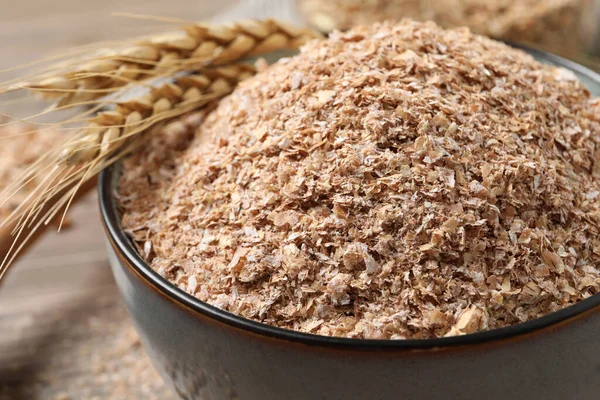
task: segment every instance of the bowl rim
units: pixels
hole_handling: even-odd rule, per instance
[[[547,328],[555,327],[564,322],[574,321],[579,316],[595,308],[600,308],[600,293],[558,311],[536,319],[502,328],[460,336],[426,339],[362,339],[325,336],[279,328],[245,318],[218,308],[200,300],[180,289],[158,274],[141,258],[130,239],[121,227],[118,208],[115,200],[114,189],[119,168],[114,165],[103,170],[100,174],[98,181],[99,205],[105,230],[115,248],[129,263],[134,270],[151,285],[176,303],[201,315],[238,329],[271,338],[314,346],[337,348],[368,350],[433,350],[467,345],[486,344],[537,332]],[[577,72],[600,84],[600,75],[581,65],[553,54],[520,45],[510,44],[532,54],[545,59],[557,65]]]

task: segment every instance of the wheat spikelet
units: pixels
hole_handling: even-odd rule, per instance
[[[104,168],[122,157],[142,142],[145,134],[162,127],[167,123],[188,113],[199,110],[208,103],[229,94],[239,82],[253,75],[255,71],[252,66],[244,64],[234,64],[225,66],[206,68],[196,74],[178,77],[172,81],[150,89],[148,93],[132,99],[113,103],[113,109],[101,112],[87,120],[87,125],[73,135],[57,149],[48,153],[38,160],[21,176],[4,190],[0,197],[5,202],[26,183],[43,176],[41,183],[29,195],[0,225],[13,227],[14,242],[0,264],[0,280],[10,264],[32,235],[44,225],[49,223],[61,212],[65,213],[80,188],[93,178]]]
[[[307,41],[320,35],[309,30],[295,28],[286,23],[273,19],[242,21],[223,26],[198,23],[186,24],[181,31],[147,37],[134,43],[123,42],[119,49],[104,49],[53,65],[23,83],[7,82],[0,89],[0,93],[22,88],[26,88],[38,93],[47,99],[55,100],[58,107],[78,104],[103,97],[119,90],[128,84],[166,76],[171,76],[183,71],[191,71],[211,65],[224,65],[245,57],[257,56],[279,50],[294,49]]]
[[[88,46],[65,55],[66,59],[29,76],[0,84],[0,95],[14,90],[27,89],[43,98],[54,100],[54,105],[45,111],[25,118],[11,117],[12,121],[0,126],[22,121],[61,130],[75,131],[66,142],[38,159],[0,193],[0,207],[22,189],[36,182],[36,186],[13,212],[0,223],[0,275],[0,280],[19,252],[47,225],[66,212],[78,194],[93,187],[94,178],[102,169],[120,159],[139,145],[148,134],[169,124],[177,125],[196,124],[197,118],[186,119],[185,115],[208,111],[206,105],[214,102],[231,92],[239,82],[254,74],[255,69],[239,60],[287,49],[292,50],[309,40],[322,35],[307,30],[297,29],[281,21],[268,19],[243,21],[225,26],[189,23],[180,32],[151,36],[138,40],[130,40],[113,44],[110,49]],[[50,112],[67,111],[81,105],[92,107],[58,123],[50,124],[32,121]],[[146,94],[125,101],[128,90],[146,88]],[[169,82],[160,84],[158,78],[166,78]],[[59,56],[41,62],[59,60]],[[14,237],[11,242],[7,232]]]

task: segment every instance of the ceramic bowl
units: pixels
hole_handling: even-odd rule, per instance
[[[100,206],[108,240],[108,252],[115,278],[145,348],[165,380],[184,399],[226,400],[335,399],[371,400],[384,399],[532,399],[583,400],[600,399],[600,295],[593,296],[575,305],[539,319],[500,329],[463,336],[421,340],[368,340],[325,337],[279,329],[242,318],[206,304],[172,285],[156,273],[143,261],[122,229],[114,195],[119,173],[119,165],[104,170],[99,181]],[[595,96],[600,95],[600,76],[576,64],[549,54],[527,50],[542,61],[563,66],[575,72]]]

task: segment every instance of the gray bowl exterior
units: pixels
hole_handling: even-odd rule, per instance
[[[249,332],[197,313],[155,288],[110,246],[110,260],[116,280],[145,347],[166,382],[173,386],[182,399],[241,400],[286,399],[292,400],[336,399],[377,400],[382,399],[533,399],[580,400],[600,398],[600,309],[596,308],[553,326],[523,335],[478,344],[426,349],[355,349],[296,343]]]
[[[294,400],[333,399],[373,400],[384,399],[538,399],[575,400],[600,399],[600,295],[594,296],[576,305],[541,319],[503,329],[455,338],[400,341],[369,341],[329,338],[284,331],[245,320],[209,306],[177,289],[152,271],[139,257],[121,229],[113,195],[119,168],[110,168],[102,173],[99,184],[101,209],[108,239],[109,257],[116,281],[146,349],[165,381],[184,399]],[[554,56],[531,51],[537,58],[573,69],[594,95],[600,95],[600,79],[592,72]]]

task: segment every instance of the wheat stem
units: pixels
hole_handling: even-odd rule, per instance
[[[185,24],[182,31],[150,36],[138,42],[120,46],[117,50],[101,49],[89,55],[50,66],[28,82],[16,84],[9,82],[0,88],[0,93],[25,88],[35,91],[45,98],[56,100],[58,106],[72,105],[79,102],[97,99],[119,90],[127,84],[142,82],[162,76],[172,76],[180,72],[200,69],[210,65],[224,65],[245,57],[255,56],[283,49],[293,49],[305,42],[320,35],[308,30],[295,28],[283,22],[272,19],[242,21],[226,26],[192,23]]]
[[[202,73],[177,78],[173,81],[150,89],[149,93],[140,97],[125,101],[113,103],[114,110],[101,112],[87,120],[87,126],[76,133],[55,151],[44,155],[29,168],[25,172],[18,181],[8,186],[0,197],[8,199],[27,183],[41,175],[45,175],[41,183],[27,196],[26,200],[3,221],[0,227],[10,223],[14,223],[13,233],[15,242],[7,251],[0,266],[0,278],[23,244],[19,242],[28,240],[43,223],[48,223],[63,209],[61,223],[80,188],[104,168],[122,157],[143,140],[143,134],[169,121],[202,107],[212,100],[225,96],[241,81],[254,74],[254,67],[241,64],[205,69]],[[54,198],[54,204],[48,204]]]
[[[180,32],[151,36],[136,42],[125,42],[115,50],[100,50],[52,65],[31,78],[29,82],[17,84],[15,80],[0,85],[0,93],[24,87],[56,101],[53,108],[27,118],[11,118],[15,121],[25,121],[33,125],[32,119],[54,111],[62,111],[82,105],[92,107],[59,123],[35,125],[50,126],[58,130],[74,131],[64,143],[40,157],[14,182],[6,186],[0,194],[1,205],[34,180],[40,182],[0,225],[0,236],[8,231],[12,231],[14,242],[0,246],[0,279],[18,254],[44,225],[49,224],[62,211],[61,225],[74,199],[83,189],[88,190],[91,182],[101,170],[122,158],[142,143],[153,131],[173,122],[185,126],[198,124],[197,119],[185,120],[184,115],[205,110],[207,105],[229,94],[237,84],[255,73],[254,67],[237,62],[244,58],[286,49],[294,49],[308,40],[320,35],[272,19],[243,21],[227,26],[216,26],[204,24],[186,24]],[[128,88],[144,89],[146,93],[135,98],[123,100]],[[170,80],[159,85],[155,79],[164,77]],[[89,116],[104,107],[109,109]],[[85,126],[67,126],[81,123]],[[79,50],[72,53],[79,55]]]

